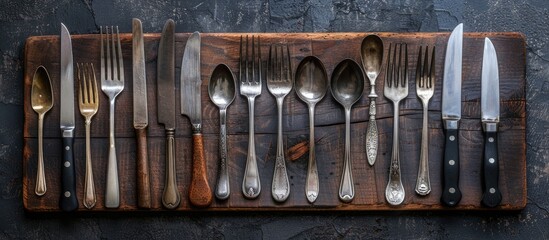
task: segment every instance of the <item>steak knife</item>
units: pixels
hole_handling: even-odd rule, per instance
[[[74,76],[73,59],[71,38],[68,30],[65,25],[61,22],[61,34],[60,39],[61,49],[60,58],[60,80],[61,84],[60,101],[60,128],[62,133],[63,145],[63,156],[61,190],[60,203],[60,208],[64,211],[72,211],[78,208],[78,203],[76,195],[76,180],[74,160],[74,153],[73,149],[75,124],[74,109]]]
[[[500,204],[502,197],[498,185],[499,170],[498,159],[497,130],[500,112],[499,83],[498,63],[496,51],[492,43],[489,38],[485,38],[485,43],[484,47],[481,83],[481,118],[483,130],[485,134],[483,166],[483,191],[482,204],[488,207],[495,207]]]
[[[189,199],[192,204],[199,207],[205,207],[211,204],[213,196],[208,183],[204,153],[202,130],[201,99],[201,81],[200,52],[201,38],[199,32],[194,32],[187,41],[183,55],[181,71],[181,114],[187,116],[192,124],[193,138],[193,167],[191,184],[189,188]]]
[[[136,153],[137,157],[137,174],[137,203],[139,208],[151,208],[150,177],[147,150],[147,130],[148,122],[147,99],[147,91],[145,67],[144,41],[141,21],[135,17],[132,21],[132,31],[133,65],[133,118],[134,122],[133,122],[136,133],[137,149]]]
[[[462,194],[459,188],[459,170],[460,166],[459,155],[459,143],[458,145],[459,134],[458,130],[461,117],[461,93],[462,71],[462,53],[463,31],[463,24],[459,24],[452,32],[449,39],[446,51],[443,80],[442,103],[442,112],[443,126],[445,130],[445,146],[443,168],[443,185],[441,201],[448,206],[454,206],[458,204],[461,199]]]
[[[178,207],[180,203],[180,195],[178,191],[177,185],[175,161],[175,98],[175,45],[175,40],[174,31],[175,25],[174,20],[170,19],[166,21],[163,29],[158,49],[157,72],[157,94],[158,116],[158,122],[164,124],[166,135],[166,162],[165,185],[162,197],[163,206],[169,209],[174,209]]]

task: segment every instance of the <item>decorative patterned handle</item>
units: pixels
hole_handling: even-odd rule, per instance
[[[340,184],[339,193],[339,197],[341,201],[346,202],[351,202],[354,198],[355,193],[353,180],[352,173],[352,166],[350,154],[350,115],[351,110],[350,107],[345,107],[345,120],[346,124],[345,125],[345,153],[344,160],[343,171]]]
[[[177,182],[175,162],[175,138],[174,140],[175,130],[173,129],[166,129],[166,165],[165,186],[162,197],[162,205],[168,209],[174,209],[178,207],[180,203],[180,195],[177,186]]]
[[[86,208],[90,209],[94,207],[96,203],[96,197],[94,183],[93,170],[93,166],[91,160],[91,148],[90,131],[91,119],[86,119],[85,128],[86,126],[86,166],[85,177],[84,198],[83,203]]]
[[[201,133],[193,133],[193,158],[192,175],[191,184],[189,188],[189,199],[191,203],[195,206],[200,207],[206,207],[210,205],[213,200],[213,196],[208,182],[206,168],[206,163],[204,155],[203,137]]]
[[[377,157],[378,145],[378,134],[376,120],[376,108],[375,97],[370,98],[369,116],[369,120],[366,138],[366,150],[368,162],[371,166],[373,166],[375,162]]]
[[[278,122],[277,145],[277,151],[272,183],[272,196],[275,201],[280,202],[284,202],[288,197],[290,193],[290,184],[288,178],[285,162],[284,150],[282,128],[282,105],[283,97],[281,98],[277,98],[278,114]]]
[[[226,120],[226,109],[220,109],[220,144],[219,148],[220,160],[216,187],[215,194],[218,199],[223,200],[229,198],[230,194],[230,186],[228,166],[227,151],[227,143]]]
[[[248,98],[249,116],[249,135],[248,152],[245,170],[243,182],[242,187],[243,194],[246,198],[253,199],[258,197],[261,191],[261,187],[259,174],[256,157],[255,148],[254,118],[254,103],[255,99],[251,97]]]

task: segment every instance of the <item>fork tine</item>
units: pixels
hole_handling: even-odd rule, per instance
[[[252,35],[252,46],[251,61],[252,67],[251,65],[252,70],[252,74],[251,81],[249,82],[255,81],[256,74],[255,69],[256,64],[255,59],[255,37],[256,36]]]
[[[94,103],[98,103],[99,102],[98,91],[97,82],[95,73],[93,63],[91,63],[91,70],[93,77],[93,88],[94,96],[93,94],[94,99]]]
[[[106,54],[106,78],[104,79],[112,79],[111,68],[112,70],[111,59],[111,54],[109,36],[109,28],[107,25],[105,28],[106,32],[105,36]],[[112,29],[111,30],[112,32]]]
[[[272,54],[273,46],[275,44],[271,44],[269,48],[269,59],[267,69],[267,81],[272,81],[273,78],[274,80],[274,71],[275,73],[274,63],[273,52]]]
[[[262,64],[261,55],[260,46],[261,46],[260,42],[260,38],[261,37],[257,36],[257,43],[258,61],[258,77],[256,83],[257,83],[261,84],[262,74]],[[254,77],[254,81],[256,80]]]
[[[101,79],[105,79],[105,67],[104,50],[104,41],[103,28],[104,27],[100,26],[100,31],[101,41],[100,45],[101,49],[100,54],[100,62],[101,71],[100,75]]]
[[[418,56],[416,69],[416,73],[415,77],[416,85],[418,88],[423,86],[422,77],[421,79],[422,73],[421,74],[422,67],[421,69],[422,55],[422,46],[419,46]]]
[[[80,63],[78,63],[76,64],[77,68],[77,79],[79,84],[78,91],[78,95],[79,103],[81,103],[83,102],[82,93],[82,83],[81,70]]]
[[[80,81],[80,83],[82,87],[84,103],[89,104],[90,102],[90,100],[91,94],[89,94],[88,75],[87,63],[81,63],[82,75],[82,81]]]
[[[391,85],[390,81],[391,81],[392,76],[391,59],[391,55],[392,43],[390,43],[388,50],[388,54],[386,72],[385,81],[386,87],[390,87]]]
[[[435,46],[433,46],[432,51],[431,59],[430,70],[429,69],[430,74],[428,83],[428,87],[431,88],[434,86],[435,76]]]
[[[118,60],[119,76],[118,80],[122,82],[124,82],[123,59],[120,39],[118,26],[116,26],[117,34],[117,38],[118,56]]]
[[[429,69],[429,58],[428,53],[429,48],[430,47],[426,46],[425,51],[424,60],[422,77],[423,83],[423,87],[429,87],[428,81]]]
[[[403,55],[404,61],[404,65],[401,70],[403,71],[402,82],[402,87],[403,87],[407,88],[408,80],[408,73],[407,69],[408,65],[408,59],[407,44],[405,43],[403,44],[401,45],[401,49],[402,47],[402,45],[405,45],[404,46],[404,57]]]
[[[115,27],[111,26],[111,37],[112,55],[112,60],[111,58],[112,64],[112,80],[118,80],[118,67],[117,54],[115,41],[114,28]]]
[[[86,68],[85,67],[86,71],[87,74],[85,79],[86,81],[86,86],[88,97],[88,103],[93,103],[95,102],[94,95],[94,91],[92,83],[92,75],[93,69],[90,64],[91,63],[87,63],[85,64]]]
[[[246,35],[246,39],[245,46],[246,44],[245,59],[245,73],[246,71],[245,78],[245,79],[247,83],[251,82],[249,80],[249,63],[248,50],[249,52],[248,45],[248,35]]]
[[[241,34],[240,38],[240,42],[239,55],[239,80],[242,84],[242,78],[243,66],[242,68],[243,62],[242,52],[243,42],[243,37]]]
[[[290,58],[290,54],[288,45],[286,45],[287,60],[286,67],[287,67],[286,74],[286,78],[284,78],[288,81],[291,81],[291,73],[292,71]]]
[[[284,73],[284,67],[285,69],[284,62],[284,49],[282,45],[279,45],[278,47],[280,50],[280,56],[278,60],[276,61],[279,61],[279,72],[278,81],[282,81]]]

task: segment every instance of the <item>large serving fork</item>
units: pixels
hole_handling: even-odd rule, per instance
[[[429,47],[425,46],[425,54],[423,55],[422,47],[420,46],[418,54],[418,58],[415,81],[416,81],[416,90],[417,96],[421,99],[423,107],[423,116],[422,137],[419,167],[415,190],[418,195],[425,195],[429,194],[431,190],[429,173],[428,152],[429,154],[428,147],[429,142],[428,139],[428,103],[434,92],[435,70],[435,47],[432,48],[431,61],[429,65]]]
[[[241,35],[240,44],[239,76],[240,84],[240,94],[248,98],[249,118],[249,139],[247,159],[242,187],[242,190],[245,197],[253,199],[259,195],[261,190],[260,181],[255,151],[254,128],[254,109],[255,97],[261,94],[262,84],[262,64],[260,46],[260,40],[257,36],[257,54],[256,49],[255,36],[252,36],[251,46],[252,50],[250,55],[248,45],[249,45],[248,36],[246,36],[245,43]],[[243,52],[243,44],[245,44],[245,52]]]
[[[93,116],[97,113],[99,105],[99,101],[97,83],[93,64],[81,63],[77,65],[77,77],[79,84],[78,98],[79,100],[79,107],[81,114],[85,119],[86,137],[86,163],[84,197],[83,203],[86,208],[90,209],[94,207],[96,203],[96,197],[94,185],[93,171],[93,167],[91,159],[90,134],[91,121]]]
[[[105,37],[103,34],[103,27],[100,28],[101,38],[101,89],[109,98],[110,106],[109,127],[110,125],[109,140],[108,169],[107,172],[107,182],[105,198],[105,207],[110,208],[115,208],[119,207],[120,198],[119,195],[119,184],[115,143],[114,128],[115,100],[118,95],[124,88],[124,75],[123,60],[118,27],[116,27],[116,41],[114,34],[114,27],[105,27]]]
[[[291,63],[290,60],[289,49],[287,45],[278,44],[274,44],[270,46],[269,57],[269,62],[267,70],[267,87],[270,92],[276,99],[278,111],[277,151],[272,184],[272,196],[275,201],[282,202],[288,198],[290,191],[290,187],[285,162],[282,127],[283,102],[286,95],[291,91],[292,87]]]
[[[403,43],[399,43],[395,44],[390,44],[386,71],[387,71],[384,89],[384,96],[393,101],[394,108],[393,129],[393,142],[388,184],[385,193],[387,202],[392,205],[399,205],[404,201],[405,193],[401,178],[399,148],[399,102],[408,95],[408,60],[407,45]]]

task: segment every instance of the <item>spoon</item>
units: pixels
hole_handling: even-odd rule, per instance
[[[319,191],[319,179],[315,155],[314,120],[315,105],[325,96],[328,88],[328,79],[326,71],[323,65],[319,59],[313,56],[308,56],[302,60],[297,69],[295,81],[295,90],[299,98],[307,104],[309,109],[309,124],[310,128],[309,149],[309,155],[308,168],[306,180],[306,187],[305,191],[307,199],[312,204],[317,198]]]
[[[41,196],[45,194],[47,189],[45,177],[43,155],[43,122],[45,114],[53,107],[53,94],[49,75],[45,67],[39,66],[34,73],[31,92],[31,104],[33,109],[38,115],[38,160],[37,181],[35,189],[35,195]]]
[[[369,119],[368,128],[366,138],[366,150],[368,162],[372,167],[376,161],[378,145],[378,134],[376,120],[376,105],[375,100],[378,96],[375,92],[375,81],[381,70],[383,55],[383,42],[377,35],[369,35],[363,39],[361,47],[361,56],[363,68],[370,83],[370,92],[368,96],[370,98]]]
[[[363,73],[359,65],[354,61],[350,59],[345,59],[337,65],[333,72],[331,82],[331,90],[333,97],[345,108],[345,151],[343,172],[340,184],[339,195],[340,200],[344,202],[349,202],[353,200],[355,194],[351,168],[352,169],[350,153],[350,126],[351,108],[354,103],[359,100],[363,92],[364,82],[364,78]]]
[[[209,96],[212,102],[219,108],[220,114],[220,147],[219,145],[220,162],[216,188],[215,190],[215,194],[218,199],[223,200],[228,198],[230,194],[229,174],[227,160],[227,145],[226,120],[227,108],[233,101],[235,97],[236,91],[233,73],[231,71],[225,64],[219,64],[214,70],[210,79],[208,89]]]

